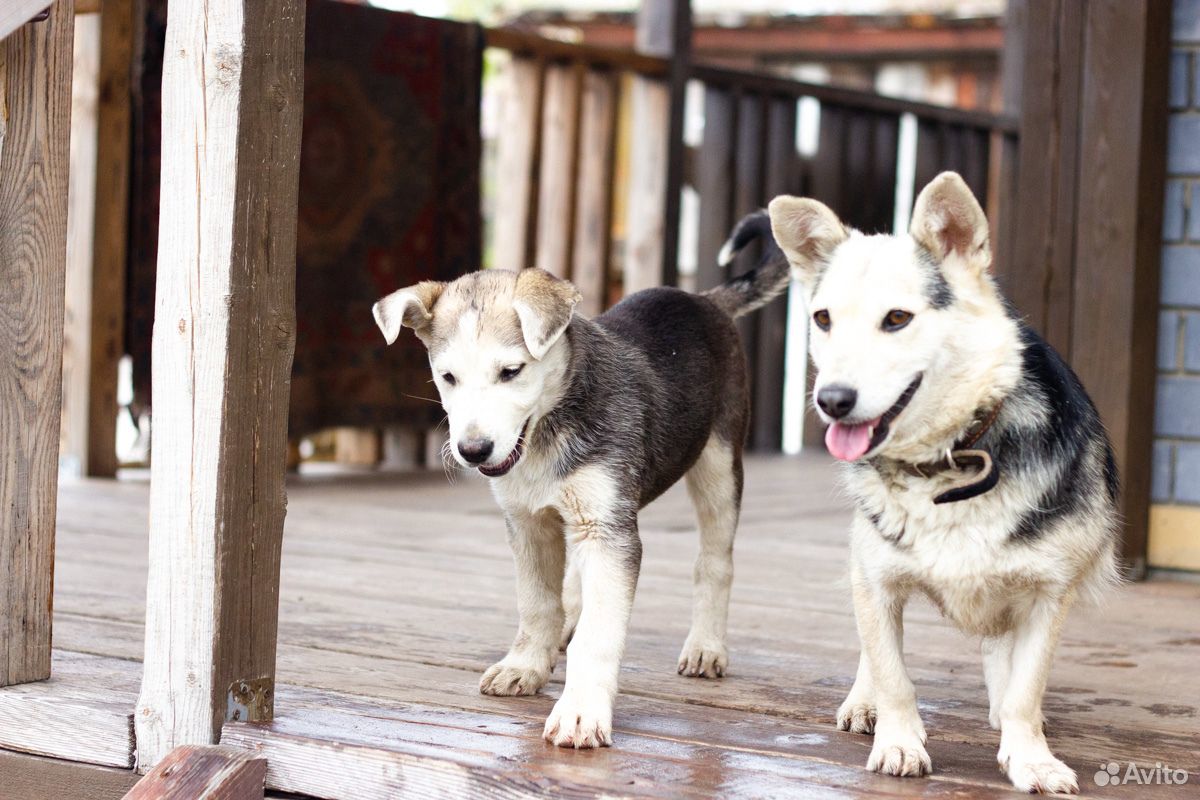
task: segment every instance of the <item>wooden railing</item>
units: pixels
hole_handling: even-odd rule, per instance
[[[623,233],[641,220],[613,219],[617,208],[632,209],[639,166],[618,149],[618,129],[628,118],[625,77],[666,81],[670,60],[627,51],[558,41],[511,29],[490,29],[487,44],[510,52],[507,102],[498,134],[491,264],[508,268],[536,265],[575,282],[583,295],[582,312],[592,316],[614,303],[631,284],[627,272],[657,270],[658,282],[705,290],[752,266],[756,253],[749,252],[725,269],[715,259],[734,222],[780,193],[803,194],[823,200],[851,225],[869,232],[887,232],[906,218],[915,190],[944,169],[958,170],[998,220],[1007,188],[996,176],[1014,174],[1018,122],[1012,117],[906,101],[874,94],[703,64],[689,66],[689,81],[702,85],[704,130],[699,145],[689,148],[682,137],[661,143],[662,153],[685,151],[683,183],[698,195],[698,220],[662,219],[649,226],[672,236],[692,222],[697,232],[692,272],[677,275],[668,267],[643,263],[637,248],[623,241]],[[779,450],[783,437],[787,305],[779,301],[741,324],[755,397],[750,445],[759,450]],[[802,152],[796,144],[802,106],[817,129],[813,148]],[[628,130],[628,137],[666,137],[666,125],[660,129]]]

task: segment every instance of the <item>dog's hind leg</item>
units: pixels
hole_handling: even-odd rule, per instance
[[[874,741],[867,765],[870,770],[897,776],[920,776],[932,772],[931,763],[925,747],[926,734],[918,712],[915,689],[905,667],[902,650],[904,597],[883,585],[866,580],[857,566],[853,566],[851,576],[855,614],[859,635],[869,671],[877,708],[877,717],[874,728]]]
[[[853,686],[846,699],[839,708],[837,715],[837,729],[868,735],[873,734],[877,717],[874,687],[865,650],[860,656],[857,674]]]
[[[691,628],[678,660],[677,672],[688,676],[717,678],[723,676],[728,660],[726,641],[729,600],[733,573],[732,550],[739,515],[743,481],[741,453],[714,433],[710,438],[696,463],[686,475],[686,485],[698,518],[700,533],[700,550],[694,569],[693,606]]]
[[[1008,685],[1011,669],[1013,646],[1013,637],[1011,632],[1000,636],[983,638],[981,644],[984,676],[989,698],[989,721],[992,728],[999,730],[1001,726],[1000,712],[1002,701]]]
[[[1075,772],[1052,753],[1045,739],[1042,700],[1062,624],[1070,604],[1070,598],[1044,596],[1035,601],[1028,615],[1023,618],[1014,630],[1010,674],[999,711],[1001,734],[998,762],[1016,788],[1026,792],[1051,793],[1078,793],[1078,787]]]
[[[565,544],[562,521],[555,512],[538,515],[515,515],[507,520],[509,541],[513,551],[516,567],[520,623],[518,633],[507,655],[485,672],[480,681],[480,693],[491,695],[533,695],[546,683],[553,668],[563,624],[562,591],[565,560]]]
[[[564,580],[562,599],[565,617],[559,645],[559,650],[565,652],[575,632],[582,610],[582,581],[577,556],[573,556],[568,548],[566,574]]]

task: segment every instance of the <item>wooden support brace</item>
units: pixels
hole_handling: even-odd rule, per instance
[[[225,747],[188,745],[175,748],[147,774],[125,795],[124,800],[260,800],[264,797],[267,766],[266,760],[253,758],[247,753]]]
[[[151,769],[176,745],[214,743],[225,719],[260,721],[272,719],[281,539],[284,516],[289,386],[295,338],[295,251],[305,9],[301,0],[174,0],[168,25],[164,67],[160,238],[153,346],[155,449],[151,472],[150,542],[144,675],[136,716],[139,766]]]
[[[74,14],[70,0],[59,1],[46,21],[21,26],[0,42],[0,686],[46,679],[50,673],[54,543],[60,426],[72,56]],[[10,6],[6,4],[0,20],[9,19]],[[10,32],[0,26],[0,38]]]

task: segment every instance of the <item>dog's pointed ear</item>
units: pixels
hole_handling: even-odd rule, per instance
[[[773,199],[768,207],[773,237],[788,259],[794,275],[811,294],[818,278],[825,268],[834,249],[848,237],[848,231],[833,211],[823,204],[813,199],[782,195]]]
[[[513,306],[519,319],[526,347],[534,358],[540,360],[563,333],[571,320],[575,307],[581,299],[580,293],[570,282],[560,279],[541,269],[527,268],[518,273]]]
[[[446,286],[444,282],[430,281],[423,281],[415,285],[401,289],[386,296],[373,305],[372,312],[375,320],[389,345],[393,344],[398,337],[402,326],[410,327],[420,335],[433,319],[432,312],[434,305]]]
[[[910,229],[912,237],[942,261],[956,254],[968,265],[982,271],[990,267],[991,261],[989,225],[984,211],[966,183],[956,172],[943,172],[936,177],[922,190],[915,203]]]

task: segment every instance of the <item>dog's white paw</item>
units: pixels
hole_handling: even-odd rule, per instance
[[[610,746],[612,742],[612,703],[601,691],[566,690],[555,705],[545,723],[543,737],[557,746],[581,749]]]
[[[932,770],[931,760],[925,748],[926,734],[919,721],[895,723],[877,723],[875,729],[875,739],[867,764],[869,770],[889,775],[911,777],[917,777],[930,774]]]
[[[689,634],[678,659],[677,673],[690,677],[717,678],[723,677],[728,664],[728,655],[726,645],[718,638]]]
[[[860,734],[870,735],[874,733],[877,716],[875,705],[850,695],[843,703],[837,713],[837,726],[839,730]]]
[[[1044,794],[1077,794],[1079,790],[1076,773],[1063,762],[1055,757],[1046,746],[1006,747],[1003,742],[997,759],[1000,766],[1016,789],[1026,792]]]
[[[527,665],[510,662],[506,659],[495,664],[487,670],[480,679],[479,688],[481,693],[486,695],[505,696],[532,695],[538,692],[549,680],[549,670],[538,669]]]

